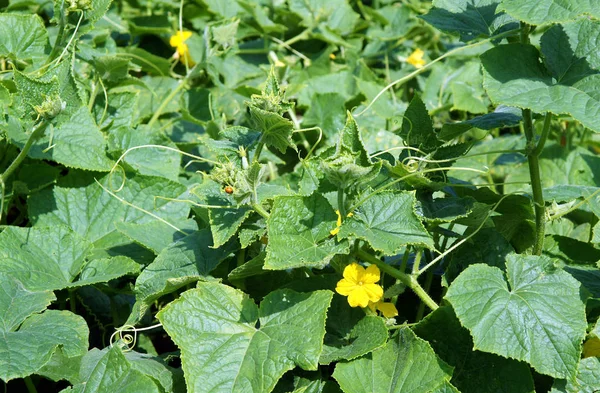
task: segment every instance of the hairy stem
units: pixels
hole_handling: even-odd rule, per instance
[[[24,380],[25,384],[29,393],[37,393],[37,390],[30,377],[28,376],[24,378]]]
[[[346,218],[346,213],[344,195],[344,190],[341,186],[338,189],[337,195],[338,209],[342,218]]]
[[[540,255],[543,248],[545,233],[545,203],[542,192],[540,168],[539,163],[539,156],[541,153],[548,135],[551,121],[551,114],[546,114],[541,140],[535,145],[535,135],[533,127],[532,114],[531,109],[523,109],[523,131],[527,140],[528,150],[528,164],[530,176],[535,215],[535,240],[533,250],[533,255]],[[526,24],[522,24],[521,28],[520,39],[522,43],[528,44],[530,27]]]
[[[367,262],[377,265],[380,269],[382,271],[399,280],[408,287],[421,299],[424,304],[432,310],[436,310],[439,306],[420,285],[414,276],[402,272],[380,260],[364,250],[358,250],[358,257]]]
[[[27,141],[21,151],[15,159],[0,177],[0,183],[3,184],[7,181],[10,176],[19,166],[26,157],[34,142],[42,135],[46,125],[46,121],[42,121],[36,125]]]

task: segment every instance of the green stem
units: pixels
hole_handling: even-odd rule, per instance
[[[531,155],[539,156],[542,152],[549,134],[550,127],[553,115],[549,112],[545,114],[544,122],[541,136],[535,148],[530,154]]]
[[[55,42],[49,55],[46,60],[45,65],[50,64],[56,57],[59,51],[60,44],[64,39],[65,25],[66,25],[65,21],[64,8],[64,1],[62,1],[60,11],[59,28]]]
[[[532,191],[535,215],[535,223],[536,227],[535,240],[533,250],[533,255],[540,255],[543,248],[545,233],[545,202],[543,196],[541,182],[541,177],[539,163],[539,155],[543,148],[548,135],[551,118],[551,114],[546,114],[542,136],[538,144],[529,151],[528,157],[528,162]],[[533,128],[532,113],[530,109],[523,109],[523,130],[526,137],[528,149],[535,144],[534,138],[535,136]],[[525,44],[529,44],[529,33],[530,27],[526,24],[522,23],[520,37],[521,42]]]
[[[378,266],[380,270],[399,280],[413,291],[422,301],[422,302],[432,310],[435,310],[440,307],[437,304],[420,285],[414,276],[401,272],[395,268],[385,263],[369,253],[363,250],[358,250],[358,257],[365,261]]]
[[[289,46],[301,40],[308,38],[309,34],[313,29],[312,25],[308,27],[300,33],[290,39],[283,42],[283,45],[288,46]]]
[[[407,245],[404,253],[403,256],[400,267],[400,272],[405,273],[406,271],[406,267],[407,267],[410,254],[410,246]]]
[[[433,270],[428,270],[424,286],[424,290],[427,292],[430,290],[433,279]],[[419,305],[416,316],[415,320],[418,322],[419,321],[423,318],[425,309],[425,305],[422,301]]]
[[[75,292],[73,289],[69,289],[68,292],[69,295],[70,311],[75,314],[77,313],[77,305],[75,297]]]
[[[264,143],[261,138],[258,143],[254,154],[253,161],[254,162],[258,162],[259,159],[264,146]]]
[[[24,378],[24,380],[25,384],[29,393],[37,393],[37,390],[30,377],[28,376]]]
[[[263,218],[268,219],[270,215],[259,203],[254,202],[251,206],[252,206],[255,211],[263,217]]]
[[[344,189],[340,187],[338,190],[337,195],[338,209],[342,218],[342,219],[346,217],[346,213],[344,197]]]
[[[33,144],[42,134],[44,130],[46,125],[46,121],[41,121],[34,129],[31,134],[29,138],[20,152],[16,158],[4,172],[0,177],[0,183],[5,183],[13,172],[15,171],[26,157],[29,151]]]
[[[412,272],[413,275],[417,275],[419,271],[421,259],[422,258],[423,250],[417,250],[416,252],[415,259],[413,263]]]
[[[188,73],[184,79],[180,83],[163,101],[150,120],[147,125],[150,127],[155,123],[164,110],[174,98],[178,93],[186,87],[188,78],[191,73]]]

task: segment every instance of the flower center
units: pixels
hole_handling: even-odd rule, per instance
[[[358,283],[359,286],[362,286],[363,284],[362,280],[361,282],[360,280]]]

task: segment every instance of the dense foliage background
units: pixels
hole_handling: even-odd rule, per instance
[[[186,2],[139,0],[0,0],[0,376],[8,392],[378,392],[554,392],[595,392],[600,390],[600,269],[600,136],[600,1],[442,0],[432,2],[412,0],[198,0]]]

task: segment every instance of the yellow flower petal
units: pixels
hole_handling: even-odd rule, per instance
[[[346,266],[343,272],[343,276],[345,279],[350,281],[356,284],[361,280],[359,279],[363,276],[365,269],[357,263],[353,263],[347,266]]]
[[[336,210],[337,217],[337,221],[336,223],[337,227],[340,227],[342,224],[342,220],[341,215],[339,210]]]
[[[350,293],[348,297],[348,302],[351,307],[355,307],[359,306],[361,307],[365,307],[368,305],[369,301],[369,297],[364,289],[364,287],[358,287]]]
[[[365,271],[364,275],[360,278],[360,282],[361,281],[365,284],[372,284],[378,282],[380,279],[380,272],[379,268],[375,265],[370,265]]]
[[[338,282],[336,288],[336,292],[344,296],[348,296],[351,292],[357,288],[357,285],[353,282],[349,280],[343,279],[339,281]]]
[[[190,38],[192,34],[192,32],[188,31],[177,31],[176,34],[170,37],[170,45],[173,47],[178,47],[183,44],[186,40]]]
[[[415,68],[419,68],[423,67],[426,63],[423,59],[424,53],[421,49],[417,48],[406,60],[409,64],[413,65]]]
[[[361,287],[364,291],[370,301],[375,302],[380,301],[383,296],[384,292],[382,287],[380,285],[374,284],[363,284]]]
[[[334,229],[330,231],[330,235],[334,236],[338,234],[340,229],[341,228],[338,227],[334,228]]]
[[[379,302],[377,305],[377,309],[382,312],[383,316],[387,318],[392,318],[398,315],[398,312],[394,304],[390,302]]]

